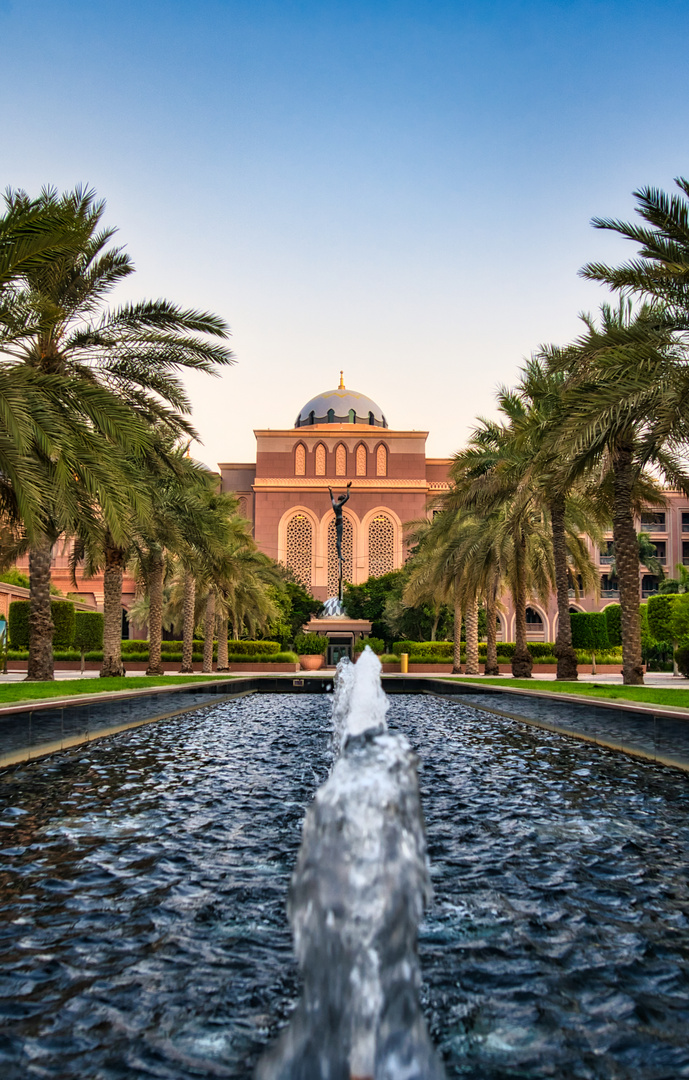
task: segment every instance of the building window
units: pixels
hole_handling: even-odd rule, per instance
[[[368,535],[369,557],[369,577],[379,577],[394,570],[394,547],[395,533],[393,521],[384,513],[373,516],[369,524]]]
[[[240,517],[247,518],[247,501],[246,497],[242,496],[238,499],[237,513]]]
[[[327,421],[329,424],[335,422],[335,414],[333,409],[332,408],[328,410],[327,415]]]
[[[370,426],[375,426],[375,418],[373,412],[370,411],[368,415],[368,422]]]
[[[311,410],[309,414],[309,424],[314,426],[315,422],[315,414],[314,410]]]
[[[662,565],[665,565],[667,561],[667,541],[654,541],[653,544],[656,553],[656,557]]]
[[[304,445],[300,443],[297,446],[295,450],[295,476],[304,476],[306,471],[306,454]]]
[[[349,423],[356,424],[357,420],[356,416],[356,412],[354,409],[350,409],[348,414],[349,418]]]
[[[385,446],[382,444],[378,446],[376,457],[376,476],[383,477],[387,476],[387,469],[388,459],[387,450]]]
[[[315,453],[315,476],[326,476],[326,451],[325,446],[321,443],[319,443],[316,448]]]
[[[657,593],[659,580],[657,576],[648,574],[647,575],[643,575],[641,583],[642,598],[647,598]]]
[[[681,517],[682,528],[682,532],[689,532],[689,512],[682,512]]]
[[[286,535],[286,562],[288,567],[293,573],[296,579],[307,589],[311,589],[313,538],[313,530],[312,523],[306,515],[297,513],[288,521]]]
[[[339,444],[336,450],[336,476],[343,477],[347,475],[347,454],[345,446],[343,444]]]
[[[358,476],[365,477],[367,472],[367,451],[365,445],[361,444],[357,447],[356,454],[356,475]]]
[[[611,575],[607,574],[603,574],[601,578],[601,596],[605,598],[619,597],[619,591],[617,579]]]
[[[682,541],[682,562],[684,566],[689,566],[689,541]]]
[[[537,629],[542,629],[543,625],[543,621],[541,616],[538,611],[537,611],[531,607],[526,607],[526,616],[525,620],[527,625]]]
[[[641,513],[641,530],[655,532],[660,531],[662,532],[666,530],[666,516],[665,512],[655,511],[645,511]]]
[[[339,580],[339,564],[337,556],[335,520],[334,515],[329,522],[328,531],[328,595],[332,597],[337,596]],[[342,542],[343,564],[343,581],[352,582],[353,552],[353,529],[351,519],[343,514],[343,538]]]
[[[603,565],[608,565],[612,563],[615,557],[614,544],[614,540],[607,540],[603,542],[600,551],[600,563]]]

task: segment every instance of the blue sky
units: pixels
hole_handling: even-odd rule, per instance
[[[393,426],[430,430],[429,454],[447,455],[462,446],[476,414],[490,414],[496,385],[513,381],[520,361],[543,341],[566,341],[577,332],[577,312],[596,308],[606,293],[576,276],[581,263],[593,258],[619,259],[632,252],[616,237],[590,229],[592,215],[631,216],[633,188],[648,183],[669,189],[674,175],[689,175],[689,5],[684,1],[542,0],[312,2],[210,0],[150,2],[0,0],[0,183],[35,191],[48,182],[62,189],[87,181],[108,201],[108,215],[138,266],[121,296],[162,296],[222,313],[231,324],[238,364],[220,380],[190,379],[195,419],[205,445],[196,452],[209,463],[253,458],[253,428],[290,426],[303,401],[335,384],[343,367],[347,384],[378,400]]]

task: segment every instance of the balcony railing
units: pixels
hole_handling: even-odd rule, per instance
[[[615,557],[613,554],[608,554],[600,553],[600,564],[604,565],[608,565],[612,563]]]
[[[606,599],[619,597],[619,589],[609,589],[605,590],[601,590],[601,597]]]

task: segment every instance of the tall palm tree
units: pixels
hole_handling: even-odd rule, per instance
[[[134,431],[137,423],[160,424],[175,432],[195,433],[187,418],[190,404],[178,373],[183,367],[212,373],[233,360],[224,342],[229,330],[223,320],[211,314],[181,309],[163,300],[126,304],[109,311],[105,300],[113,288],[133,272],[133,265],[122,249],[107,247],[115,230],[100,227],[105,207],[91,192],[78,188],[62,196],[48,188],[35,203],[49,218],[56,215],[68,225],[80,243],[52,250],[44,258],[27,259],[18,267],[0,325],[0,361],[5,366],[26,366],[44,379],[60,377],[71,389],[60,402],[68,430],[83,421],[102,442],[131,441],[125,429]],[[68,493],[56,486],[60,470],[54,468],[46,486],[54,496],[44,508],[42,528],[36,530],[30,549],[30,575],[35,583],[31,598],[31,637],[29,678],[52,678],[49,584],[51,552],[56,539],[67,527],[58,508]],[[6,194],[7,214],[13,216],[35,205],[23,192],[10,192]],[[30,453],[49,474],[52,457],[34,442]],[[97,494],[104,506],[111,497],[105,477]],[[119,413],[112,401],[127,409],[123,428],[115,422]],[[69,481],[70,469],[61,469]]]
[[[622,300],[617,308],[603,304],[598,323],[590,316],[583,316],[585,330],[567,351],[567,393],[561,437],[569,446],[572,470],[591,469],[611,488],[613,533],[621,608],[624,684],[643,684],[639,606],[639,550],[634,517],[635,501],[648,468],[674,487],[689,493],[689,478],[681,456],[689,433],[689,385],[683,345],[657,305],[643,304],[636,312],[628,301]]]

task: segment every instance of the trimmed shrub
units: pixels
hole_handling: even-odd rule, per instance
[[[51,600],[51,607],[52,617],[55,628],[53,635],[53,649],[68,649],[73,640],[75,628],[75,612],[74,605],[71,601],[63,600]],[[10,603],[9,622],[9,634],[10,646],[14,649],[29,648],[29,622],[30,600],[17,600]]]
[[[354,647],[354,652],[359,653],[363,652],[366,646],[369,646],[374,653],[379,656],[383,654],[385,649],[385,643],[383,639],[372,637],[367,638],[362,638],[357,641]]]
[[[72,645],[75,631],[75,611],[74,604],[67,600],[51,600],[52,617],[55,627],[53,635],[53,649],[67,649]]]
[[[280,643],[276,641],[268,641],[234,640],[230,639],[228,643],[229,652],[236,656],[241,655],[255,657],[253,656],[276,654],[281,651]]]
[[[611,604],[605,608],[603,614],[605,615],[608,633],[609,645],[614,648],[621,647],[622,642],[621,633],[621,606],[618,604]]]
[[[595,653],[602,652],[609,647],[606,615],[601,612],[588,612],[584,613],[571,613],[572,639],[572,644],[575,649],[585,649]]]
[[[73,640],[73,644],[76,650],[83,651],[103,650],[103,642],[104,616],[101,612],[75,611],[75,630]]]
[[[19,650],[28,649],[29,643],[29,624],[30,602],[26,600],[19,600],[10,602],[9,609],[9,645],[11,650]]]
[[[393,643],[393,653],[399,657],[402,653],[408,653],[410,662],[419,663],[427,662],[438,663],[452,660],[454,647],[452,642],[423,642],[401,641]]]
[[[398,655],[394,654],[385,654],[385,653],[379,656],[379,660],[383,663],[399,663],[400,659]]]
[[[306,634],[297,635],[294,642],[294,651],[300,655],[323,655],[327,649],[328,643],[328,638],[324,635],[308,633]]]
[[[647,615],[649,632],[656,642],[673,642],[672,621],[672,613],[677,599],[676,594],[667,594],[659,594],[649,597],[647,605]]]
[[[674,657],[679,671],[685,678],[689,678],[689,643],[681,645],[675,652]]]

